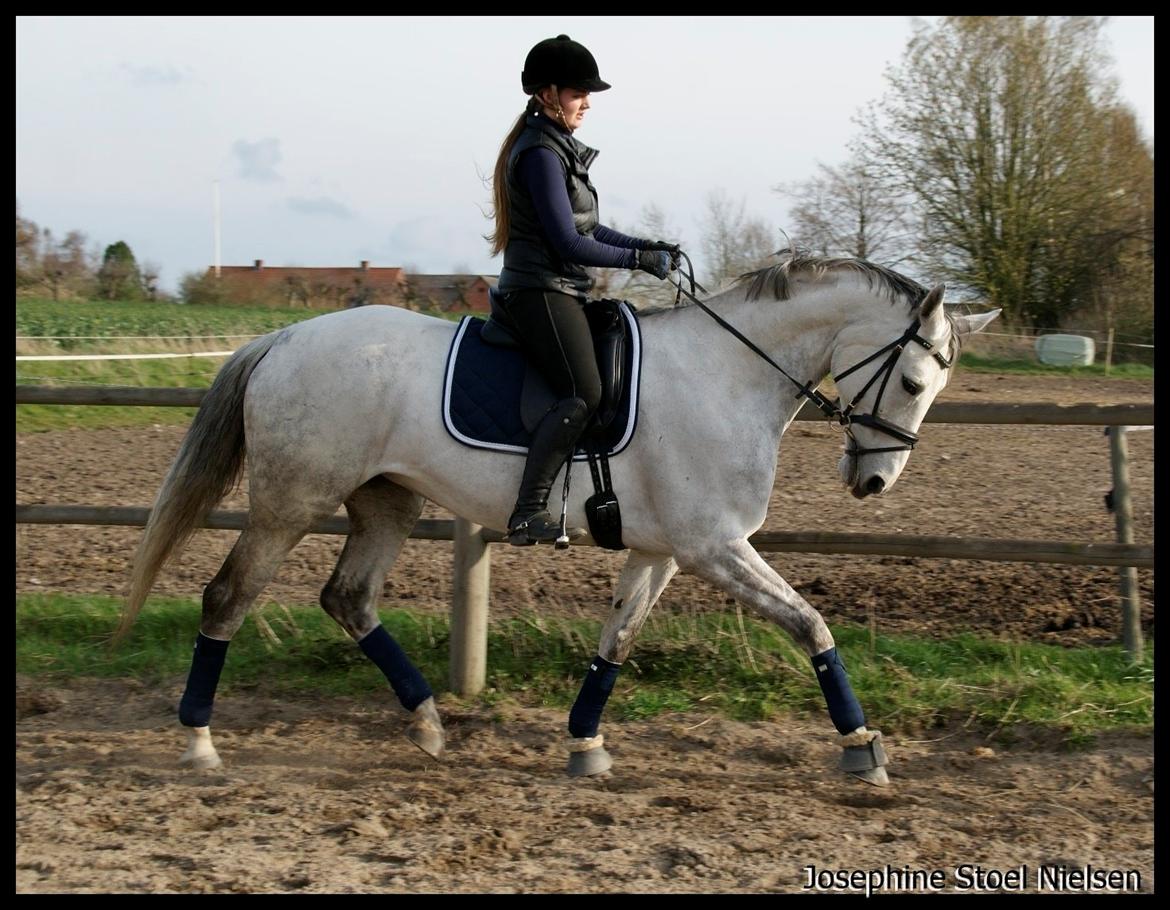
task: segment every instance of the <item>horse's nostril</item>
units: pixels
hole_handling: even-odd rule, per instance
[[[866,486],[868,493],[873,494],[879,493],[884,489],[885,483],[882,477],[876,475],[871,477]]]

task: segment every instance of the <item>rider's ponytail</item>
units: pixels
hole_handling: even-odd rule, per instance
[[[537,96],[533,95],[529,100],[524,111],[517,119],[501,145],[493,175],[493,215],[495,223],[495,230],[484,238],[490,243],[492,256],[500,254],[506,246],[509,232],[509,201],[507,185],[507,164],[513,147],[525,127],[528,114],[542,109],[543,105]]]

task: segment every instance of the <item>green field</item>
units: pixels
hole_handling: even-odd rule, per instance
[[[179,336],[194,338],[239,334],[250,335],[262,334],[322,314],[319,310],[199,306],[190,306],[171,303],[87,301],[56,301],[36,298],[16,298],[16,335],[21,336]],[[93,347],[93,342],[63,339],[57,343],[64,352]]]
[[[233,350],[250,338],[332,311],[179,305],[174,303],[70,302],[21,298],[17,299],[17,354],[162,353]],[[22,361],[17,363],[16,384],[69,386],[208,387],[226,357],[185,357],[160,360],[101,361]],[[16,408],[17,432],[124,426],[188,425],[195,411],[191,408],[21,405]],[[460,314],[436,314],[454,320]]]
[[[1140,666],[1129,667],[1120,647],[1074,649],[983,639],[969,634],[942,639],[873,635],[867,627],[842,623],[833,631],[857,691],[874,726],[903,734],[956,725],[989,733],[1003,743],[1034,736],[1080,746],[1109,731],[1153,732],[1153,646]],[[709,711],[744,720],[765,719],[788,711],[824,718],[824,702],[806,656],[777,627],[731,613],[651,616],[606,709],[609,718],[636,719],[674,711]],[[201,605],[194,600],[151,598],[126,642],[114,651],[105,644],[121,609],[118,599],[97,596],[20,595],[16,605],[16,672],[49,680],[73,677],[131,677],[170,685],[186,676]],[[260,606],[233,641],[220,690],[224,692],[255,690],[270,694],[325,693],[366,697],[387,685],[375,667],[320,609],[269,605]],[[494,620],[489,629],[487,689],[474,700],[489,705],[507,699],[526,706],[570,707],[588,661],[596,652],[599,622],[532,616]],[[383,609],[382,621],[439,693],[446,691],[449,632],[446,617]]]

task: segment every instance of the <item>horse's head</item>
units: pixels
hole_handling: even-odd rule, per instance
[[[945,287],[941,284],[929,292],[907,321],[900,307],[867,307],[873,318],[842,329],[832,354],[831,365],[843,414],[847,420],[846,451],[839,464],[840,476],[856,498],[887,492],[898,479],[918,438],[917,431],[932,403],[949,381],[963,337],[982,330],[998,315],[999,310],[975,316],[946,315],[942,303]]]

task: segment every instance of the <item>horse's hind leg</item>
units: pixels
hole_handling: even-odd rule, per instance
[[[425,679],[381,624],[376,610],[384,580],[416,522],[423,506],[422,497],[382,477],[375,477],[357,489],[345,502],[351,525],[351,531],[337,565],[320,597],[322,607],[359,645],[363,651],[383,672],[402,705],[415,716],[407,730],[408,739],[436,759],[443,753],[443,730],[431,690]]]
[[[182,764],[199,769],[218,767],[222,763],[211,741],[209,725],[216,690],[229,643],[242,624],[250,607],[289,552],[306,533],[312,519],[288,523],[278,522],[269,514],[266,521],[253,509],[248,528],[243,531],[218,573],[203,591],[202,617],[189,676],[180,705],[179,716],[181,724],[188,728],[188,748],[180,760]]]
[[[629,655],[635,639],[655,603],[679,567],[672,557],[631,551],[614,590],[613,610],[602,631],[598,655],[592,662],[569,718],[570,735],[568,773],[573,777],[599,774],[609,769],[612,761],[597,732],[601,715],[615,683],[621,665]]]
[[[803,599],[755,550],[746,539],[739,539],[727,546],[723,545],[681,558],[688,570],[710,582],[784,629],[810,657],[832,721],[841,735],[842,755],[841,769],[871,784],[885,787],[889,780],[884,769],[886,759],[879,732],[868,730],[862,709],[852,690],[831,634],[820,613]]]

